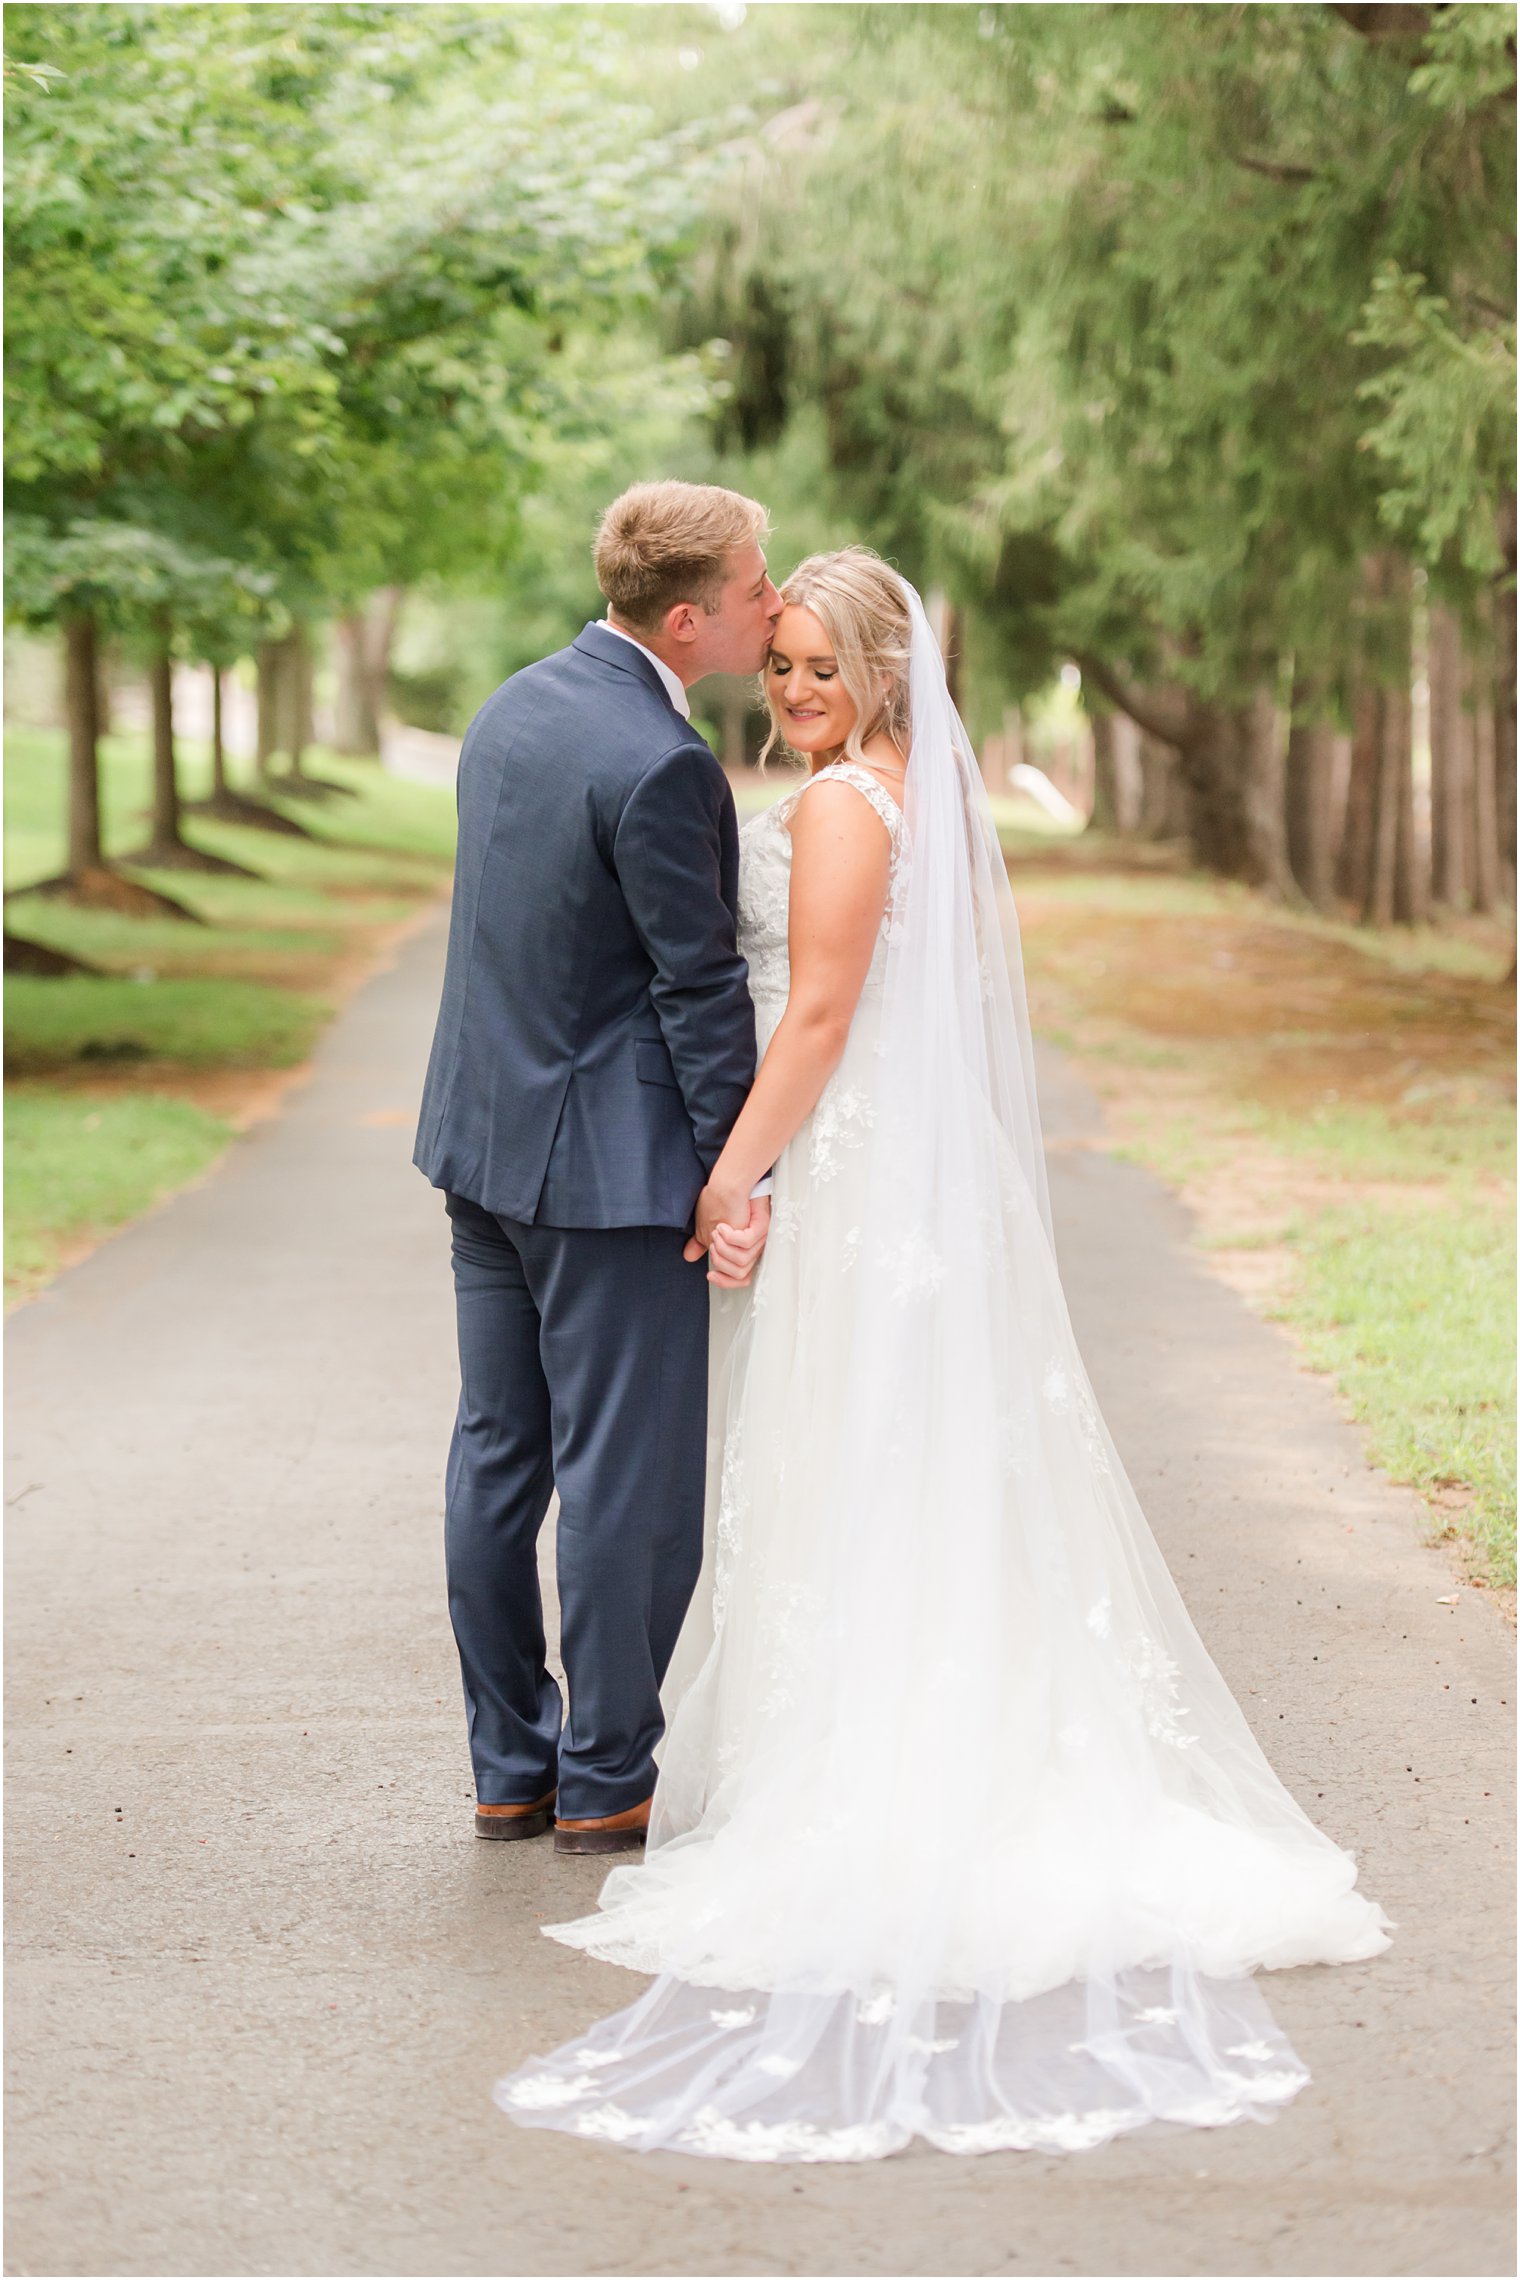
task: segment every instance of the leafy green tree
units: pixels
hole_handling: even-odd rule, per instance
[[[103,854],[97,752],[100,730],[98,649],[103,634],[120,634],[146,647],[153,662],[154,758],[152,829],[149,844],[132,861],[148,866],[225,870],[239,867],[186,846],[180,834],[178,790],[173,769],[173,730],[168,688],[174,625],[180,613],[196,610],[224,616],[239,605],[254,610],[261,604],[255,580],[234,563],[189,552],[151,528],[86,516],[61,529],[38,518],[11,515],[6,530],[6,605],[14,618],[35,626],[57,625],[63,631],[69,766],[67,856],[64,874],[32,891],[64,892],[80,900],[127,912],[187,912],[174,901],[119,875]]]
[[[1505,500],[1512,501],[1513,289],[1507,220],[1513,195],[1513,39],[1501,10],[1180,7],[841,9],[793,43],[771,10],[754,39],[796,63],[714,216],[694,321],[731,339],[730,431],[750,445],[821,402],[833,484],[904,568],[945,578],[972,616],[971,659],[1024,685],[1062,653],[1079,656],[1091,681],[1177,750],[1195,853],[1215,867],[1297,891],[1275,705],[1291,664],[1298,717],[1322,754],[1321,722],[1350,713],[1358,684],[1408,681],[1409,556],[1457,598],[1504,568]],[[1386,715],[1400,800],[1408,793],[1408,741],[1396,706]],[[1387,864],[1356,887],[1372,912],[1388,901]],[[1406,554],[1405,572],[1368,572],[1389,549]],[[1370,837],[1385,854],[1400,843],[1395,819]],[[1301,857],[1322,878],[1323,848]]]
[[[96,653],[103,625],[117,630],[205,588],[197,566],[208,557],[172,511],[199,444],[251,424],[277,403],[296,444],[317,434],[328,392],[315,350],[273,312],[246,305],[229,275],[235,253],[251,249],[278,203],[290,150],[289,121],[245,69],[239,39],[255,12],[245,9],[134,9],[38,6],[10,27],[18,52],[9,78],[7,284],[11,331],[6,373],[10,607],[35,622],[62,622],[67,646],[71,761],[68,884],[89,899],[123,899],[102,858],[98,833]],[[175,839],[159,771],[156,839]],[[219,580],[228,566],[220,549],[210,556]]]
[[[618,35],[599,20],[466,7],[110,6],[36,6],[12,20],[9,497],[31,556],[53,545],[69,563],[92,522],[104,531],[100,562],[121,564],[120,531],[143,531],[180,556],[232,562],[268,596],[271,632],[348,602],[371,583],[418,577],[472,550],[483,571],[501,556],[553,395],[545,374],[571,321],[601,325],[652,288],[646,252],[690,209],[690,135],[651,135],[648,115],[617,95]],[[113,598],[93,572],[89,582],[40,581],[69,599],[70,619],[126,614],[141,577]],[[160,641],[175,637],[161,612],[198,608],[185,592],[156,602]]]

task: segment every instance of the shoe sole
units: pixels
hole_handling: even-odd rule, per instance
[[[644,1849],[647,1835],[646,1829],[596,1830],[576,1830],[557,1827],[554,1836],[554,1851],[561,1854],[605,1854]]]
[[[553,1814],[550,1808],[519,1816],[485,1815],[477,1813],[475,1817],[475,1832],[477,1837],[493,1841],[522,1841],[542,1835],[553,1823]]]

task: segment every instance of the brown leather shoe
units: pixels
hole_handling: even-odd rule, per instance
[[[556,1791],[551,1791],[537,1801],[527,1804],[477,1804],[475,1814],[475,1831],[478,1837],[504,1841],[514,1841],[532,1838],[544,1833],[552,1824]]]
[[[594,1819],[556,1822],[553,1847],[558,1854],[598,1854],[637,1850],[646,1843],[652,1800],[647,1800],[618,1814]]]

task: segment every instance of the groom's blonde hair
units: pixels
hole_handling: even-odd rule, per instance
[[[671,480],[637,483],[613,502],[602,515],[593,552],[599,589],[619,618],[638,631],[657,632],[669,610],[682,602],[697,604],[710,616],[718,610],[736,551],[767,536],[769,526],[766,508],[746,496],[722,487]]]

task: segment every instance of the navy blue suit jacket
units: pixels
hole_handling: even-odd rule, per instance
[[[733,796],[710,748],[674,708],[650,659],[594,622],[566,649],[517,673],[486,702],[464,738],[458,777],[459,839],[445,980],[413,1159],[431,1182],[507,1218],[559,1227],[684,1226],[755,1077],[755,1023],[745,964],[736,947],[738,838]]]

